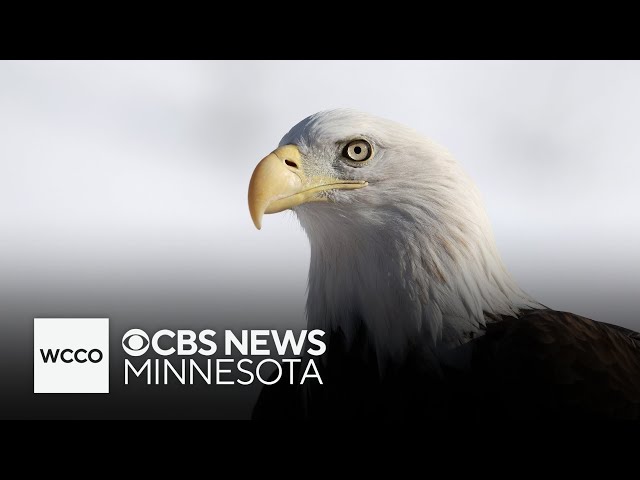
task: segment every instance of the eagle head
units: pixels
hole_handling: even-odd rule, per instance
[[[255,225],[260,230],[263,215],[290,209],[296,214],[310,241],[311,253],[307,307],[308,326],[332,331],[341,330],[348,340],[364,327],[369,339],[381,357],[402,355],[409,347],[418,343],[432,347],[437,352],[445,352],[482,333],[487,314],[516,315],[520,308],[539,306],[515,284],[499,257],[489,222],[476,187],[452,156],[444,148],[410,128],[395,122],[353,110],[341,109],[317,113],[302,120],[283,137],[278,148],[257,164],[249,185],[249,209]]]

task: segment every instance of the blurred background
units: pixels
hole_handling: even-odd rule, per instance
[[[545,305],[639,330],[640,266],[640,112],[640,62],[388,61],[211,61],[201,62],[77,61],[0,62],[0,360],[6,417],[70,416],[69,406],[91,415],[106,414],[121,394],[120,415],[140,416],[153,400],[159,415],[169,415],[189,394],[192,415],[239,419],[248,416],[260,385],[241,390],[209,386],[206,394],[167,389],[140,393],[137,405],[123,392],[114,391],[115,400],[32,395],[32,338],[34,317],[111,317],[112,384],[122,382],[121,362],[116,361],[121,335],[130,328],[302,328],[309,252],[307,239],[291,213],[265,217],[262,231],[253,228],[245,197],[252,169],[294,124],[316,111],[339,107],[357,108],[410,125],[448,148],[480,186],[505,263],[522,287]]]

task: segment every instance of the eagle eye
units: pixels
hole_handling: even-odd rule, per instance
[[[366,160],[370,158],[372,154],[373,150],[371,146],[367,141],[363,140],[355,140],[348,143],[344,148],[342,154],[347,159],[357,162],[361,162]]]

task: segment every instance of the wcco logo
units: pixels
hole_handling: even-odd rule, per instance
[[[34,323],[34,393],[109,393],[109,320],[105,318],[35,318]]]
[[[71,363],[75,361],[79,363],[84,363],[88,361],[95,363],[99,363],[103,358],[103,353],[98,349],[93,349],[88,351],[85,349],[71,350],[73,349],[65,349],[47,350],[39,349],[43,360],[46,364],[50,361],[55,364],[58,359],[65,363]]]

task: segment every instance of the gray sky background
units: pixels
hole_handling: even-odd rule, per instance
[[[260,233],[252,226],[245,197],[252,169],[294,123],[319,110],[340,107],[357,108],[410,125],[449,148],[481,187],[505,262],[524,289],[549,306],[640,329],[638,311],[640,293],[640,188],[640,62],[225,62],[0,62],[0,298],[3,324],[19,325],[35,316],[76,315],[119,316],[122,327],[133,328],[134,318],[152,320],[159,311],[166,319],[222,322],[234,319],[259,325],[281,318],[293,328],[302,327],[309,251],[306,237],[291,214],[266,216]]]

